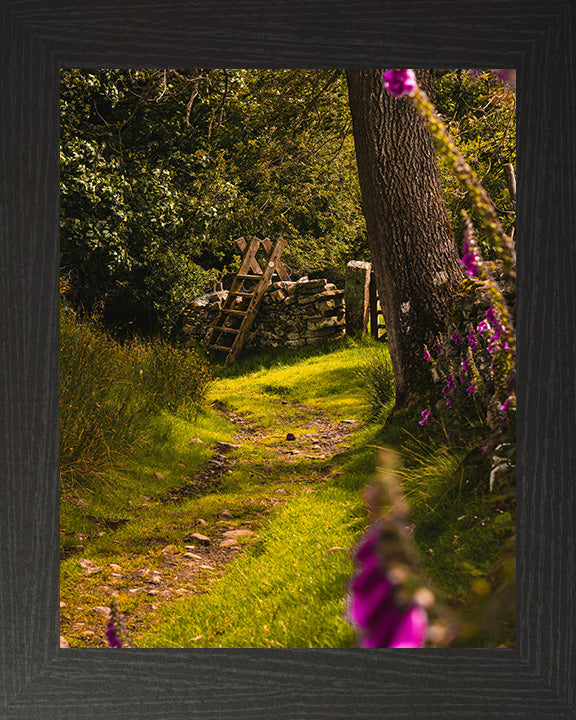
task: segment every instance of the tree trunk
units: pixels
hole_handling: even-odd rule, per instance
[[[378,292],[383,305],[390,352],[396,385],[396,406],[403,405],[418,387],[427,368],[423,355],[423,344],[430,345],[448,317],[452,300],[463,276],[441,189],[433,138],[409,98],[394,99],[383,89],[382,70],[346,70],[362,201],[367,229],[367,239],[372,258]],[[431,84],[430,71],[417,71],[417,79],[424,90]]]

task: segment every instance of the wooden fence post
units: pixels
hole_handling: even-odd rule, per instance
[[[379,332],[378,307],[378,298],[374,271],[371,271],[370,276],[369,301],[370,305],[370,332],[372,337],[377,340]]]
[[[369,295],[371,264],[366,262],[358,261],[351,261],[347,263],[345,286],[345,322],[347,334],[362,337],[367,330],[369,318]]]

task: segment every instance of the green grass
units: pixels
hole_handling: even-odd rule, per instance
[[[110,466],[115,456],[128,454],[134,444],[157,431],[159,422],[150,423],[150,419],[165,411],[191,418],[197,413],[209,381],[209,372],[205,360],[194,350],[181,350],[160,339],[148,341],[132,341],[122,345],[110,337],[92,321],[80,318],[68,308],[61,307],[61,371],[60,456],[61,482],[67,487],[86,481],[94,472]]]
[[[175,608],[165,608],[159,628],[149,632],[140,638],[139,647],[350,647],[354,646],[354,633],[345,619],[345,603],[347,583],[353,570],[348,548],[354,544],[358,530],[358,522],[350,514],[350,499],[346,493],[329,490],[297,495],[275,515],[273,522],[265,529],[251,551],[232,565],[224,578],[207,594],[185,601]]]
[[[62,562],[63,627],[74,646],[103,646],[103,633],[92,636],[74,624],[89,621],[91,607],[110,603],[110,586],[118,593],[134,643],[140,647],[352,647],[355,637],[345,618],[346,587],[353,570],[350,551],[367,524],[361,489],[374,479],[379,447],[393,448],[402,458],[400,477],[411,508],[423,571],[446,606],[483,615],[488,571],[499,560],[509,529],[493,508],[498,502],[487,491],[486,464],[469,461],[468,449],[449,442],[440,430],[419,427],[417,413],[396,412],[383,430],[381,422],[366,422],[373,410],[374,395],[382,386],[367,383],[365,374],[357,371],[374,357],[375,363],[387,363],[381,344],[343,340],[322,349],[249,355],[236,368],[213,367],[215,380],[208,388],[206,400],[242,416],[249,425],[236,426],[208,405],[195,418],[167,412],[153,416],[147,441],[138,443],[86,486],[72,488],[62,502],[63,545],[70,555]],[[184,598],[132,593],[142,568],[155,568],[174,584],[192,531],[201,531],[216,542],[223,509],[232,515],[232,528],[249,521],[253,535],[240,538],[242,552],[218,573],[207,564],[191,581],[181,580]],[[234,463],[212,492],[173,503],[158,502],[191,475],[205,466],[218,440],[241,444],[232,456]],[[306,452],[286,458],[288,431],[301,443],[318,429],[313,423],[322,415],[356,424],[343,450],[330,458],[317,458]],[[481,633],[470,631],[466,639],[474,646],[492,646],[510,638],[513,628],[503,618]],[[89,559],[103,569],[91,576],[83,572],[78,558]],[[380,416],[390,412],[394,399],[382,400]],[[112,519],[128,521],[113,530],[105,524]],[[191,438],[202,438],[203,444],[188,444]],[[121,577],[109,566],[122,566]],[[241,440],[235,434],[244,427]]]

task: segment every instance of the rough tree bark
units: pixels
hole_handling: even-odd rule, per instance
[[[382,70],[346,70],[363,209],[367,228],[367,239],[371,254],[378,292],[383,305],[390,352],[396,385],[396,407],[405,404],[413,391],[418,389],[427,368],[423,355],[423,344],[430,345],[450,313],[451,302],[463,277],[463,273],[442,194],[433,138],[409,98],[394,99],[383,89]],[[415,71],[420,85],[428,91],[432,82],[430,71]]]

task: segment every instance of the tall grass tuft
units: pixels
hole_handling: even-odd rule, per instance
[[[122,345],[110,337],[95,322],[79,318],[71,309],[63,308],[61,314],[60,401],[60,466],[63,485],[73,484],[79,477],[99,470],[117,456],[129,451],[131,446],[144,437],[151,417],[165,410],[174,413],[179,411],[191,415],[203,401],[210,377],[207,364],[195,350],[174,348],[163,340],[133,341]]]
[[[390,408],[390,403],[395,396],[395,384],[392,366],[387,346],[378,345],[377,347],[366,352],[363,360],[357,369],[357,374],[362,380],[365,386],[369,404],[368,422],[377,422]]]

